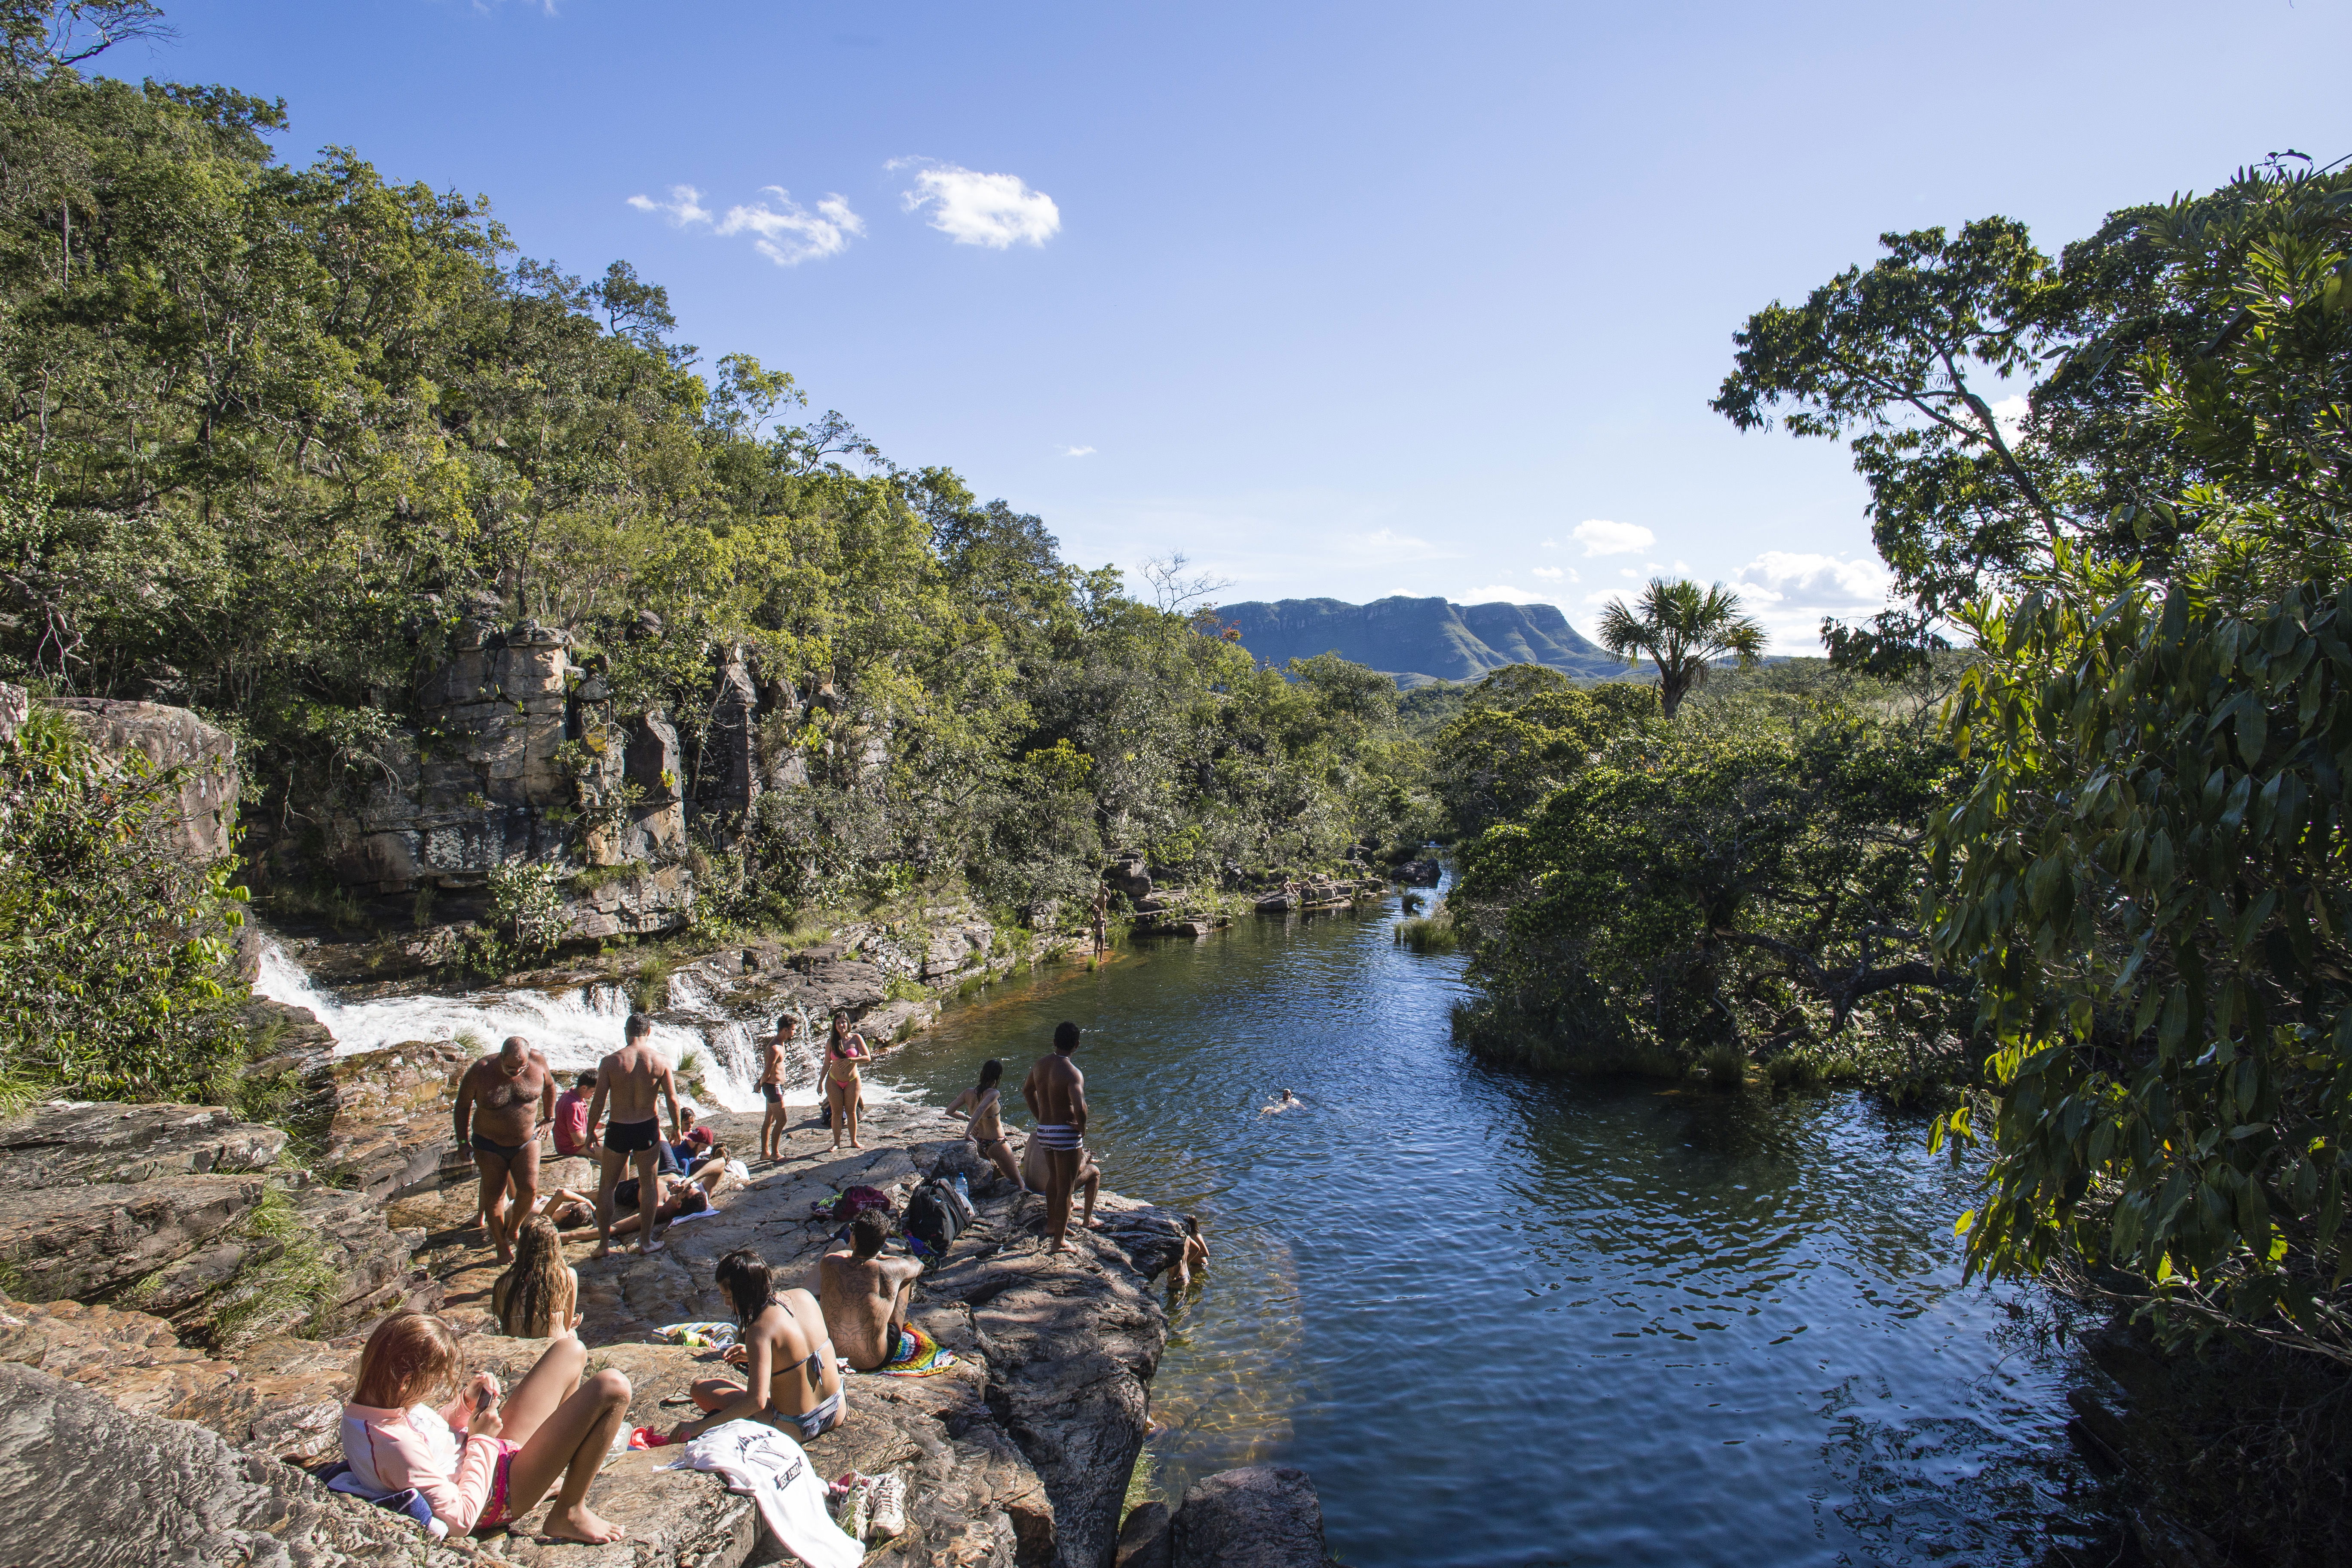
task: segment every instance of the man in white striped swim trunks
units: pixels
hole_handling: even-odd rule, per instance
[[[1083,1075],[1070,1059],[1082,1033],[1075,1023],[1062,1022],[1055,1029],[1053,1053],[1034,1064],[1023,1083],[1022,1094],[1035,1121],[1032,1141],[1042,1146],[1050,1252],[1067,1250],[1066,1236],[1073,1191],[1086,1159],[1083,1139],[1087,1117]]]

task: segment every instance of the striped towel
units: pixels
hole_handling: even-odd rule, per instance
[[[698,1349],[725,1349],[736,1342],[739,1325],[729,1321],[706,1321],[677,1323],[656,1329],[654,1332],[659,1339]]]
[[[956,1363],[955,1356],[921,1330],[911,1325],[901,1328],[895,1353],[877,1371],[877,1375],[910,1377],[935,1375],[950,1370]]]

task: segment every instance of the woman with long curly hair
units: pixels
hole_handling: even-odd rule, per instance
[[[492,1285],[492,1305],[504,1334],[521,1338],[547,1338],[572,1333],[580,1321],[578,1275],[566,1262],[560,1235],[553,1220],[542,1213],[526,1220],[516,1238],[514,1262]]]

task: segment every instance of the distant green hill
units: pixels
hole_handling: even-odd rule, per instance
[[[1622,675],[1626,668],[1576,631],[1555,605],[1496,603],[1462,607],[1439,597],[1415,598],[1399,595],[1360,606],[1323,597],[1219,605],[1218,619],[1240,628],[1242,644],[1263,664],[1279,668],[1290,660],[1328,652],[1391,675],[1408,688],[1433,680],[1461,681],[1513,663],[1539,663],[1578,677]]]

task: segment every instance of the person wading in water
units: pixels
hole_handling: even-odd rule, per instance
[[[782,1159],[782,1148],[790,1132],[783,1094],[786,1053],[801,1025],[796,1014],[785,1013],[777,1017],[775,1033],[763,1042],[763,1063],[760,1089],[766,1108],[761,1127],[759,1158],[765,1163]]]
[[[641,1013],[631,1014],[625,1027],[625,1046],[601,1061],[589,1119],[591,1127],[606,1121],[596,1207],[600,1243],[593,1257],[603,1258],[610,1254],[614,1194],[625,1165],[634,1163],[638,1181],[638,1204],[641,1219],[638,1246],[640,1253],[658,1252],[659,1158],[660,1131],[657,1100],[667,1101],[675,1142],[681,1117],[671,1068],[652,1045],[652,1019]]]
[[[857,1137],[857,1119],[862,1089],[859,1064],[872,1058],[863,1037],[851,1030],[846,1012],[833,1013],[826,1049],[826,1086],[834,1139],[832,1151],[838,1152],[845,1125],[852,1149],[864,1148]]]
[[[1072,1194],[1085,1160],[1084,1137],[1087,1118],[1083,1075],[1070,1059],[1082,1037],[1078,1026],[1066,1021],[1056,1026],[1053,1054],[1040,1059],[1027,1074],[1021,1091],[1035,1121],[1032,1142],[1042,1145],[1050,1253],[1066,1250]]]
[[[478,1210],[484,1231],[501,1265],[512,1261],[512,1244],[507,1223],[509,1214],[517,1226],[534,1212],[537,1201],[538,1130],[542,1121],[552,1120],[555,1100],[553,1080],[545,1057],[520,1037],[509,1037],[498,1053],[473,1062],[461,1079],[454,1110],[455,1140],[460,1150],[469,1150],[479,1175]],[[511,1180],[516,1202],[510,1212],[505,1207],[503,1195]]]

